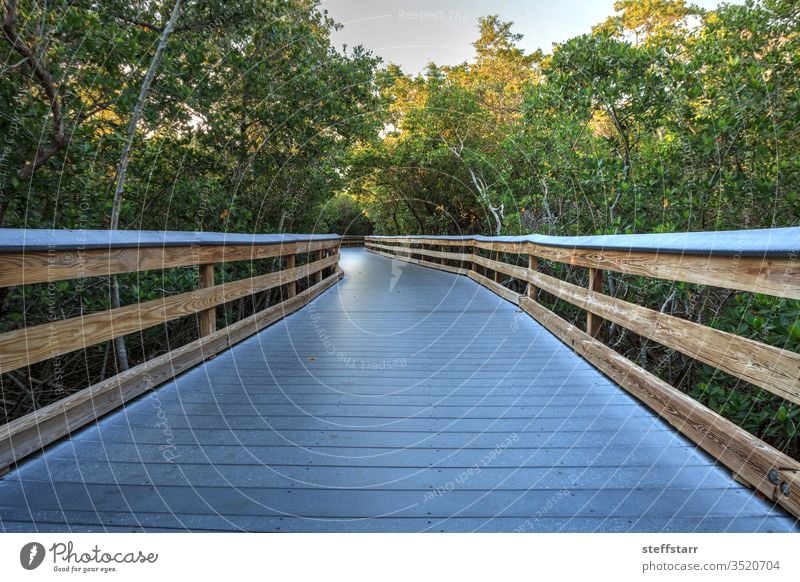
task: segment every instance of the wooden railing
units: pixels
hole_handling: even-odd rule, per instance
[[[199,266],[199,287],[191,291],[108,310],[17,329],[0,334],[0,373],[5,373],[122,336],[157,326],[184,316],[198,314],[200,338],[154,358],[0,427],[0,470],[35,451],[246,338],[303,306],[341,278],[338,262],[338,235],[233,235],[229,234],[119,231],[43,231],[0,229],[0,287],[35,284],[191,266]],[[217,331],[216,308],[228,302],[282,286],[285,290],[281,301]],[[215,265],[269,258],[274,259],[279,271],[215,285]],[[298,293],[298,281],[307,281],[307,287]],[[297,258],[302,256],[306,263],[298,266]]]
[[[364,247],[365,235],[345,235],[341,237],[340,247]]]
[[[726,288],[800,300],[800,227],[757,231],[580,237],[389,237],[366,237],[366,248],[375,253],[467,276],[518,306],[618,384],[634,395],[695,443],[733,471],[735,478],[748,484],[800,517],[800,463],[724,418],[613,350],[598,339],[603,321],[609,321],[766,390],[790,402],[800,403],[800,354],[758,342],[612,297],[603,293],[605,271]],[[586,311],[586,328],[581,330],[536,301],[537,288]],[[537,271],[541,259],[588,269],[588,289]],[[500,274],[527,285],[525,293],[519,293],[500,283]],[[499,260],[501,255],[527,255],[515,265]],[[489,251],[493,258],[481,257],[479,251]]]

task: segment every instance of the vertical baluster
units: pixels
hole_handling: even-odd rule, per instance
[[[216,332],[216,307],[213,307],[199,312],[199,318],[200,336],[205,336]],[[214,286],[214,264],[202,264],[199,269],[199,287],[202,289]]]
[[[589,276],[588,287],[591,291],[602,292],[603,288],[603,277],[604,273],[602,269],[589,268]],[[598,337],[601,331],[603,320],[599,317],[587,311],[586,328],[587,333],[593,337]]]

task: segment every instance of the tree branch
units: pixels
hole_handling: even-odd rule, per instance
[[[53,143],[47,148],[43,150],[37,150],[33,161],[25,163],[19,172],[21,178],[28,178],[50,158],[66,146],[69,141],[69,137],[65,132],[62,106],[55,83],[43,59],[36,56],[37,50],[35,46],[31,47],[19,38],[16,26],[17,16],[17,0],[4,0],[4,17],[2,25],[3,36],[7,43],[19,54],[32,70],[35,79],[44,92],[50,102],[50,107],[53,120]]]
[[[110,16],[125,23],[130,24],[141,27],[147,29],[151,31],[160,33],[162,32],[162,28],[154,24],[121,14],[114,12],[107,12]]]

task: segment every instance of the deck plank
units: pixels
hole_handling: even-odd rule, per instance
[[[0,480],[0,531],[543,531],[552,532],[639,531],[797,531],[797,521],[734,481],[730,474],[514,306],[465,277],[456,276],[351,249],[342,249],[343,281],[302,310],[64,440],[31,457]]]

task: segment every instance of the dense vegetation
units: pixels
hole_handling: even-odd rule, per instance
[[[533,231],[566,234],[707,230],[795,225],[800,214],[800,93],[797,79],[800,68],[800,14],[796,2],[781,0],[725,6],[710,14],[671,0],[623,0],[616,4],[621,12],[588,33],[555,47],[553,54],[524,54],[510,25],[491,17],[481,20],[475,61],[452,67],[430,66],[424,75],[412,77],[391,66],[383,75],[382,93],[389,106],[387,137],[358,149],[353,170],[354,187],[382,232],[515,234]]]
[[[710,12],[673,0],[619,0],[616,14],[587,33],[555,47],[551,54],[522,52],[512,26],[492,16],[481,20],[474,61],[449,68],[430,65],[424,75],[410,76],[391,66],[378,78],[387,114],[384,136],[354,150],[349,190],[363,205],[381,233],[575,234],[693,231],[798,225],[800,209],[800,10],[795,0],[774,0],[722,6]],[[796,457],[800,456],[800,408],[611,325],[604,338],[620,352]],[[800,350],[800,302],[729,292],[719,289],[609,275],[606,290],[619,297],[794,351]],[[541,268],[586,285],[586,271],[544,264]],[[578,310],[539,293],[539,299],[574,321],[580,317]]]
[[[174,1],[5,0],[0,46],[5,48],[0,86],[0,227],[109,228],[122,155],[137,105],[142,106],[121,199],[120,228],[265,232],[554,234],[578,234],[708,230],[796,225],[800,217],[800,11],[795,0],[753,0],[707,12],[677,0],[619,0],[616,14],[590,31],[544,52],[524,53],[512,25],[490,16],[479,21],[474,60],[457,66],[430,65],[423,75],[409,75],[358,47],[343,52],[331,46],[330,35],[335,26],[315,0]],[[612,327],[605,338],[616,348],[797,458],[800,408]],[[800,349],[799,302],[616,276],[607,281],[612,294],[792,350]],[[3,376],[1,422],[115,371],[114,353],[102,345],[62,361]],[[0,297],[1,330],[108,307],[112,299],[108,280],[82,287],[64,282],[57,289],[18,288]],[[123,302],[150,299],[191,286],[198,274],[182,270],[121,279]],[[128,341],[134,363],[167,348],[170,342],[196,335],[196,322],[184,320]],[[586,278],[582,270],[542,266],[576,282]],[[571,319],[578,314],[542,295],[540,299]],[[161,38],[164,54],[154,59]]]

